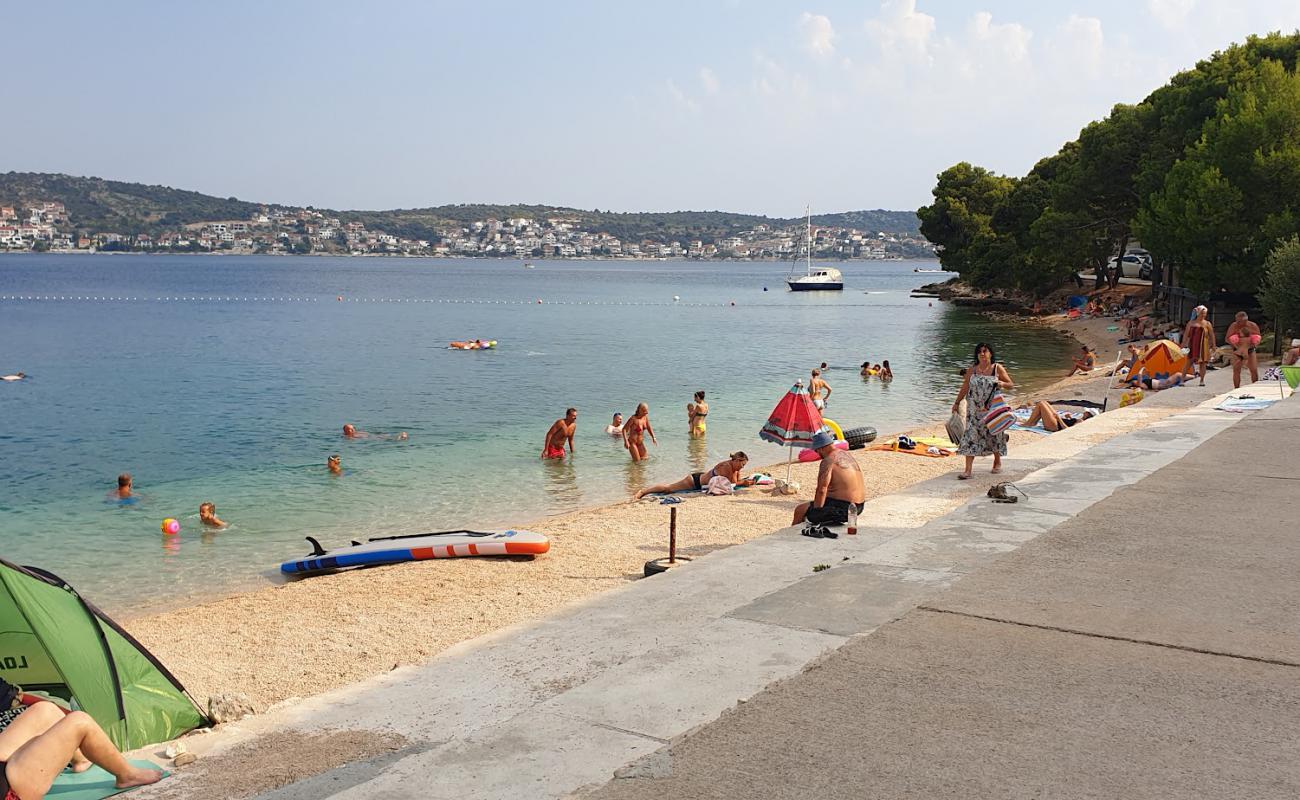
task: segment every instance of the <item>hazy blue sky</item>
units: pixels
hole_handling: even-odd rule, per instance
[[[2,0],[5,79],[0,112],[0,171],[55,171],[153,183],[248,199],[339,208],[394,208],[462,202],[532,202],[618,210],[723,209],[791,216],[810,203],[816,211],[914,207],[927,201],[935,173],[961,159],[1019,175],[1117,102],[1135,102],[1198,59],[1252,33],[1300,28],[1300,2],[1229,0],[875,1],[517,2],[90,2]]]

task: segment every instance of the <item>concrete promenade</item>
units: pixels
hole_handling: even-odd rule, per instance
[[[953,478],[946,476],[870,502],[859,536],[813,541],[790,529],[709,555],[680,570],[597,596],[553,617],[459,645],[433,661],[224,727],[200,746],[211,754],[269,731],[389,730],[406,736],[411,746],[372,762],[354,763],[264,794],[263,798],[390,798],[729,797],[1263,797],[1300,796],[1300,738],[1292,729],[1300,711],[1300,606],[1296,598],[1299,548],[1285,509],[1300,488],[1300,401],[1289,400],[1246,416],[1215,411],[1213,401],[1100,443],[1110,426],[1154,412],[1138,406],[1109,413],[1051,437],[1006,462],[1007,474],[1031,497],[1014,505],[993,504],[980,496],[920,526],[907,521],[943,502]],[[1253,387],[1256,397],[1278,394],[1274,383]]]
[[[856,637],[810,669],[761,693],[737,710],[668,746],[584,798],[601,798],[1294,798],[1300,796],[1300,529],[1294,517],[1300,495],[1300,400],[1291,399],[1250,415],[1195,449],[1139,480],[1136,473],[1167,460],[1169,444],[1211,432],[1222,423],[1198,411],[1040,472],[1022,484],[1032,497],[1027,508],[1014,508],[1011,525],[1022,525],[1029,507],[1047,515],[1067,507],[1045,497],[1085,500],[1095,482],[1123,477],[1127,485],[1017,551],[976,572],[870,636]],[[1002,510],[970,508],[985,518]],[[964,520],[950,530],[960,538]]]

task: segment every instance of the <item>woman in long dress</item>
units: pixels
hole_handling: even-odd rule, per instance
[[[983,421],[988,412],[994,398],[1000,391],[1014,388],[1014,384],[1003,366],[997,362],[993,349],[987,343],[979,343],[974,350],[974,364],[965,371],[965,377],[962,386],[952,407],[954,413],[958,411],[962,400],[966,400],[965,430],[961,438],[957,452],[965,457],[965,469],[957,478],[964,480],[971,478],[974,457],[992,455],[994,460],[991,472],[995,474],[1001,473],[1001,457],[1007,454],[1007,434],[1003,432],[996,434],[990,433]]]
[[[1199,369],[1200,385],[1204,386],[1205,378],[1208,362],[1217,345],[1213,325],[1207,320],[1208,308],[1203,305],[1198,305],[1195,310],[1195,316],[1186,326],[1183,337],[1183,344],[1189,349],[1187,374],[1193,374]]]

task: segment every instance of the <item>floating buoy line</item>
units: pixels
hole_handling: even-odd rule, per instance
[[[506,300],[457,298],[386,298],[337,296],[334,302],[357,304],[443,304],[466,305],[544,305],[621,307],[681,307],[704,308],[737,307],[736,301],[702,302],[683,302],[676,296],[671,300],[661,302],[641,301],[556,300],[550,299]],[[144,296],[12,294],[0,296],[0,302],[54,302],[141,303],[320,303],[321,297],[266,296]],[[756,303],[749,307],[777,307],[808,308],[809,306],[793,303]],[[868,303],[846,303],[835,307],[873,307]]]

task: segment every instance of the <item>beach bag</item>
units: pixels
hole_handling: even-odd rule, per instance
[[[946,432],[950,442],[960,442],[965,430],[964,420],[959,412],[953,412],[945,425]]]
[[[983,424],[991,435],[997,435],[1006,431],[1014,424],[1016,420],[1002,394],[998,393],[993,396],[988,410],[983,419]]]
[[[728,495],[734,493],[733,485],[728,477],[719,475],[709,479],[706,491],[708,495]]]

